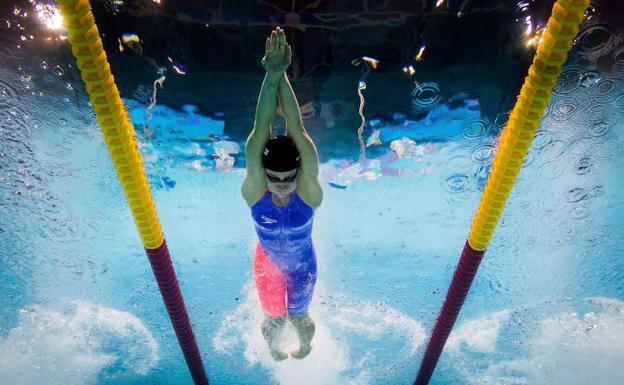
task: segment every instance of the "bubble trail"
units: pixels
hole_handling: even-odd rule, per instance
[[[363,131],[365,124],[365,118],[363,112],[365,101],[362,90],[366,89],[366,84],[364,81],[360,81],[358,87],[358,93],[360,101],[358,112],[361,118],[361,124],[358,128],[358,137],[360,145],[360,161],[366,160],[365,144],[363,138]]]
[[[366,144],[363,138],[363,132],[366,121],[363,112],[365,101],[362,90],[366,89],[366,79],[372,69],[376,69],[379,63],[376,59],[364,56],[360,58],[354,59],[351,63],[352,65],[357,66],[363,65],[363,72],[358,85],[358,90],[357,90],[360,101],[358,112],[361,118],[361,124],[357,129],[360,148],[360,163],[366,159]]]
[[[157,101],[157,84],[163,89],[163,84],[166,79],[165,75],[155,80],[153,84],[153,90],[151,100],[149,105],[146,111],[146,122],[144,130],[144,134],[150,138],[153,136],[153,132],[149,126],[152,114],[151,115],[151,110],[155,105]]]

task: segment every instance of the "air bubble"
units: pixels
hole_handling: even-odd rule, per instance
[[[438,84],[430,82],[426,83],[416,83],[414,90],[412,92],[412,107],[415,113],[424,111],[428,111],[432,109],[439,103],[441,99],[441,95]]]
[[[475,139],[481,137],[486,133],[487,129],[486,123],[482,120],[476,120],[466,124],[461,130],[462,136],[468,139]]]
[[[593,165],[592,161],[590,157],[583,157],[578,159],[575,166],[576,172],[579,175],[584,175],[590,173],[593,166]]]
[[[571,203],[579,202],[585,200],[589,199],[590,197],[588,193],[585,189],[577,187],[569,190],[566,194],[566,200]]]
[[[578,54],[591,59],[595,59],[597,57],[603,56],[608,53],[611,47],[613,36],[612,30],[610,26],[606,24],[595,24],[587,27],[580,31],[577,39],[575,40]]]
[[[596,99],[596,102],[602,104],[609,104],[613,102],[617,97],[618,85],[624,84],[624,80],[620,78],[610,78],[600,81],[596,86],[593,95]]]
[[[604,189],[602,185],[596,185],[589,190],[589,193],[591,197],[596,198],[603,195],[604,191]]]
[[[37,119],[33,119],[32,122],[32,127],[35,129],[40,129],[43,124],[43,122],[41,120]]]
[[[477,148],[472,154],[472,159],[480,163],[490,163],[494,157],[495,151],[495,146],[487,144]]]
[[[568,120],[571,116],[578,108],[578,100],[573,97],[566,97],[555,100],[551,108],[553,119],[560,121],[564,121]]]
[[[581,86],[586,87],[590,87],[596,84],[601,80],[600,73],[597,71],[588,71],[584,73],[583,73],[580,78],[580,82]]]
[[[502,131],[504,127],[508,122],[511,115],[511,111],[507,111],[507,112],[498,113],[494,120],[494,126],[497,131]]]
[[[590,5],[586,10],[584,15],[585,19],[584,21],[588,21],[592,19],[597,13],[596,9],[594,6]]]
[[[52,68],[52,71],[55,75],[60,76],[64,75],[64,71],[62,67],[60,65],[56,65],[56,66]]]
[[[598,122],[591,125],[590,130],[589,132],[591,136],[596,137],[601,137],[607,134],[611,128],[611,124],[610,124],[606,122]]]
[[[568,94],[573,92],[580,87],[581,80],[580,80],[582,72],[580,68],[569,68],[562,71],[560,75],[557,83],[554,88],[554,92],[560,94]]]
[[[460,193],[464,192],[468,190],[470,186],[470,180],[468,176],[460,173],[455,173],[457,174],[452,174],[446,178],[443,183],[443,187],[447,192],[455,194],[456,193]]]

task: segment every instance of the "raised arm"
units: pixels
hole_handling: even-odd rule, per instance
[[[287,134],[294,142],[300,154],[301,159],[299,173],[297,190],[304,200],[313,207],[319,207],[323,196],[318,177],[319,175],[319,160],[317,150],[311,138],[304,128],[298,103],[295,94],[285,73],[284,73],[279,84],[278,95],[281,109],[285,119],[287,128]],[[286,55],[291,56],[291,51],[290,47],[285,41],[283,33],[278,37],[282,39],[286,48]]]
[[[257,173],[262,166],[262,152],[271,135],[271,127],[276,116],[277,98],[277,92],[278,86],[284,73],[272,72],[267,72],[262,85],[258,99],[253,129],[247,139],[245,150],[247,169],[248,173]]]
[[[301,164],[300,171],[308,177],[315,178],[318,176],[318,154],[315,146],[311,138],[306,131],[303,125],[300,111],[296,97],[286,74],[284,74],[279,84],[278,93],[281,108],[286,122],[287,130],[287,134],[295,143],[300,153],[301,159]]]
[[[247,173],[243,182],[241,191],[244,198],[250,206],[261,197],[266,187],[266,181],[264,168],[262,164],[262,153],[271,135],[271,127],[276,115],[277,99],[277,89],[286,69],[290,63],[290,56],[286,57],[285,48],[278,38],[281,29],[278,27],[266,41],[265,50],[265,55],[262,60],[262,64],[266,71],[265,77],[259,94],[253,128],[246,141],[245,152]]]

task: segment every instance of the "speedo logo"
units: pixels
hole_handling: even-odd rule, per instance
[[[261,219],[264,221],[260,223],[267,224],[274,224],[278,222],[276,219],[273,219],[268,217],[264,215],[261,215]]]

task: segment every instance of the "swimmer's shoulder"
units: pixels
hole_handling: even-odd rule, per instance
[[[321,205],[323,198],[323,191],[317,178],[309,181],[299,179],[296,190],[297,194],[302,201],[313,209],[317,209]]]
[[[241,187],[241,194],[243,198],[251,209],[257,202],[261,200],[267,190],[266,179],[263,174],[261,178],[249,172],[248,172],[245,177]]]

